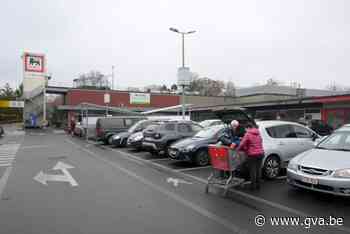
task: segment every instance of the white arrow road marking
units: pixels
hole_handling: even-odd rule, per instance
[[[53,168],[52,170],[61,170],[63,173],[63,175],[57,175],[47,174],[42,171],[39,172],[33,179],[46,186],[48,181],[69,182],[72,187],[78,186],[78,184],[76,181],[69,172],[68,169],[70,169],[74,168],[74,167],[68,164],[62,162],[58,162]]]
[[[190,182],[188,182],[184,180],[170,177],[168,179],[167,177],[167,182],[169,183],[173,183],[173,184],[176,188],[180,183],[187,184],[193,184]]]

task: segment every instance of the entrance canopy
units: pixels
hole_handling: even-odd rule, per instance
[[[129,115],[142,115],[142,114],[137,112],[131,111],[125,108],[112,107],[108,106],[103,106],[85,102],[78,105],[62,105],[58,106],[58,110],[69,111],[87,111],[85,110],[92,111],[104,111],[108,110],[109,113],[115,113]]]

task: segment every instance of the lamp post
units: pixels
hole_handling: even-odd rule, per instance
[[[182,39],[182,68],[185,68],[185,35],[192,34],[196,32],[197,31],[192,30],[192,31],[183,32],[178,30],[178,29],[172,27],[168,29],[171,31],[180,34]],[[183,84],[181,85],[182,89],[182,116],[184,120],[185,118],[185,85]]]
[[[46,105],[46,88],[48,84],[48,82],[51,78],[51,74],[45,74],[44,77],[45,79],[43,89],[43,124],[45,128],[47,125],[47,119],[46,108],[47,110]]]
[[[114,65],[112,65],[112,90],[114,90]]]

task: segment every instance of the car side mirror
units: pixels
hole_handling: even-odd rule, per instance
[[[320,138],[317,136],[319,135],[314,134],[313,133],[312,140],[315,141]]]

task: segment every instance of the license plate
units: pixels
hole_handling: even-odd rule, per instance
[[[302,179],[302,183],[303,182],[315,185],[318,184],[318,180],[316,179],[307,177],[303,177]]]

